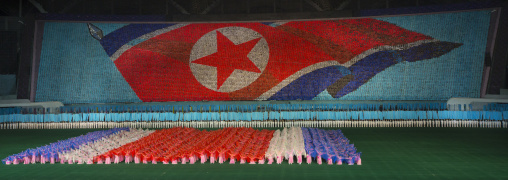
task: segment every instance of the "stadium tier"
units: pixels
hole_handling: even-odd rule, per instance
[[[59,101],[66,105],[59,108],[0,108],[0,129],[110,128],[114,127],[151,128],[189,127],[202,128],[245,127],[495,127],[507,127],[508,112],[502,103],[487,104],[480,110],[472,104],[445,104],[446,100],[455,97],[480,98],[486,46],[488,42],[492,17],[497,15],[495,11],[479,9],[470,11],[423,14],[403,16],[236,22],[163,22],[159,18],[141,23],[125,21],[92,22],[89,16],[73,21],[63,20],[57,15],[41,15],[40,28],[36,43],[40,43],[39,54],[34,60],[38,67],[34,71],[31,99],[36,102]]]
[[[306,104],[301,101],[288,104],[255,104],[247,101],[244,105],[240,102],[216,105],[210,103],[194,105],[88,105],[63,106],[50,113],[48,109],[40,108],[9,108],[0,110],[0,129],[38,129],[45,128],[49,129],[72,128],[104,128],[121,127],[144,128],[165,128],[182,126],[186,127],[205,128],[244,127],[290,127],[294,126],[317,127],[468,127],[503,128],[507,127],[508,110],[505,104],[489,104],[484,106],[483,111],[477,111],[465,110],[467,105],[459,105],[453,108],[458,111],[448,111],[446,103],[387,103],[355,104]]]

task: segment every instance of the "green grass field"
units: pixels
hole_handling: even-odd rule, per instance
[[[220,164],[180,164],[176,165],[150,164],[116,164],[106,165],[102,164],[86,165],[52,164],[0,165],[0,179],[138,179],[279,179],[424,179],[508,179],[508,129],[445,128],[342,128],[344,135],[349,138],[362,153],[362,166],[304,164],[300,165],[284,163],[280,165]],[[77,130],[0,130],[0,158],[2,159],[12,154],[18,153],[26,149],[41,146],[59,140],[75,136],[96,130],[87,129]]]

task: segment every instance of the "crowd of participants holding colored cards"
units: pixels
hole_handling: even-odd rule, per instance
[[[165,129],[149,130],[126,128],[116,128],[92,132],[32,149],[28,149],[20,153],[12,155],[2,160],[3,164],[32,164],[36,163],[87,164],[138,163],[189,164],[210,162],[209,163],[271,164],[275,163],[280,164],[286,160],[289,164],[305,162],[309,164],[314,161],[319,164],[323,163],[340,165],[344,163],[351,165],[357,164],[361,165],[361,155],[340,130],[325,130],[321,129],[293,127],[280,130],[255,129],[242,127],[238,128],[226,128],[208,131],[182,127]]]

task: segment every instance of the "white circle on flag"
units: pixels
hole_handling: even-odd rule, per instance
[[[194,76],[201,84],[209,89],[220,92],[232,92],[238,90],[247,86],[256,80],[264,71],[267,65],[269,57],[269,49],[268,44],[264,37],[259,33],[251,29],[242,27],[226,27],[217,29],[207,33],[198,40],[194,45],[191,51],[189,65]],[[248,59],[259,69],[261,73],[247,71],[239,69],[235,69],[231,74],[217,90],[218,82],[217,77],[218,71],[217,67],[194,63],[192,62],[199,59],[216,53],[218,48],[217,37],[217,32],[221,33],[236,45],[238,45],[260,38],[260,39],[247,55]]]

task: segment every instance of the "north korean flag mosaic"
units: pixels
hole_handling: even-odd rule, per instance
[[[127,24],[101,23],[46,23],[36,97],[36,101],[58,100],[67,103],[148,102],[185,101],[285,100],[441,100],[456,96],[467,97],[478,96],[482,63],[473,57],[483,56],[482,50],[472,44],[484,43],[483,39],[461,26],[463,32],[451,31],[454,27],[452,21],[473,21],[476,16],[489,14],[480,12],[437,15],[420,15],[411,17],[341,19],[298,21],[221,23],[131,23]],[[441,87],[447,87],[448,83],[467,88],[455,89],[448,91],[440,91]],[[421,17],[429,22],[408,21],[409,18],[417,19]],[[50,68],[55,65],[65,67],[56,72]],[[61,44],[76,44],[81,47],[62,46]],[[436,25],[432,19],[441,19],[442,23]],[[460,74],[463,78],[459,80],[450,78]],[[429,27],[440,25],[431,32]],[[80,36],[66,36],[67,33]],[[84,70],[78,67],[92,67]],[[54,94],[55,89],[61,92]],[[477,19],[478,23],[485,20]]]

